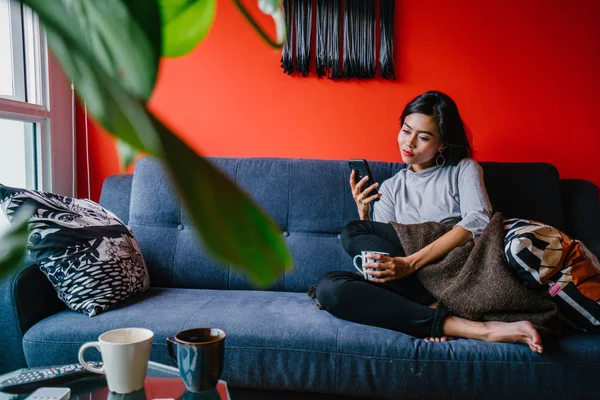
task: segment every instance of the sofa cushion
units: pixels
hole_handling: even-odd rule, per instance
[[[131,231],[111,212],[90,200],[69,198],[50,193],[26,189],[12,188],[0,185],[0,198],[1,208],[9,219],[26,203],[34,204],[35,212],[29,220],[29,237],[27,247],[31,260],[37,264],[50,281],[62,301],[71,309],[85,314],[91,317],[103,312],[128,297],[145,290],[149,287],[148,273],[141,252]]]
[[[563,267],[566,254],[572,241],[567,235],[557,229],[545,224],[530,220],[513,218],[505,220],[505,240],[504,244],[505,254],[509,264],[515,271],[518,278],[526,283],[527,287],[533,290],[542,290],[552,278],[558,274]]]
[[[562,197],[562,201],[565,214],[565,228],[564,232],[574,238],[582,241],[595,254],[597,258],[600,258],[600,198],[598,188],[590,181],[570,179],[563,179],[560,183]]]
[[[102,190],[99,202],[103,207],[110,210],[122,220],[126,224],[128,224],[131,193],[132,174],[116,174],[107,177],[103,183]]]
[[[227,333],[223,379],[232,387],[297,390],[367,396],[374,398],[424,397],[431,398],[448,398],[448,390],[456,398],[504,398],[505,392],[518,390],[524,396],[538,398],[543,395],[552,397],[580,395],[586,389],[569,383],[593,378],[600,365],[600,351],[597,334],[574,334],[557,342],[546,343],[544,356],[531,352],[527,345],[484,342],[460,339],[444,343],[428,343],[394,331],[357,324],[335,318],[325,311],[318,309],[306,294],[262,291],[231,291],[163,288],[151,288],[148,292],[128,300],[120,307],[91,319],[83,319],[81,315],[68,310],[54,315],[36,324],[25,334],[23,344],[29,366],[51,365],[76,362],[78,349],[85,342],[95,340],[102,332],[121,327],[133,326],[151,329],[155,334],[151,357],[154,361],[170,364],[165,338],[183,330],[196,327],[214,327],[223,329]],[[551,392],[531,382],[541,382],[548,379],[555,383]],[[98,353],[90,349],[85,358],[98,359]]]
[[[505,245],[505,253],[510,266],[516,271],[517,276],[532,289],[546,293],[550,299],[556,302],[562,315],[576,327],[583,330],[600,332],[600,262],[596,257],[581,241],[572,239],[564,233],[548,225],[536,221],[519,219],[507,219],[505,223],[506,232]]]
[[[210,160],[260,204],[280,228],[293,257],[294,269],[284,275],[269,289],[284,291],[304,292],[315,283],[319,276],[331,270],[353,270],[351,259],[341,247],[340,233],[344,225],[359,217],[349,187],[350,168],[346,160],[275,159],[263,158],[211,158]],[[159,161],[147,156],[137,162],[131,185],[131,201],[129,213],[129,224],[135,233],[150,271],[152,287],[186,287],[218,289],[253,289],[248,280],[234,269],[214,260],[199,240],[188,214],[170,184],[169,175]],[[558,174],[552,165],[539,163],[481,163],[493,207],[506,216],[541,220],[561,229],[563,223]],[[375,181],[381,182],[405,168],[405,164],[369,161]]]
[[[258,159],[235,159],[219,158],[212,161],[266,210],[280,228],[294,259],[294,269],[284,275],[269,289],[284,291],[306,292],[317,280],[320,275],[335,269],[353,270],[351,260],[342,249],[339,233],[346,222],[357,218],[356,209],[350,193],[347,189],[349,169],[345,161],[315,161],[308,163],[302,160]],[[233,268],[213,259],[199,239],[188,213],[171,187],[168,174],[160,162],[147,156],[137,162],[132,182],[131,205],[129,215],[129,224],[136,234],[150,272],[152,287],[191,287],[217,289],[252,289],[250,282]]]
[[[502,212],[504,218],[518,218],[536,220],[552,226],[560,230],[564,230],[565,225],[558,170],[553,165],[544,163],[516,163],[482,162],[481,165],[484,172],[484,181],[494,210]]]

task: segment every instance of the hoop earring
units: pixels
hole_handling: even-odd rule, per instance
[[[442,167],[444,166],[446,162],[445,158],[442,153],[443,152],[439,152],[439,153],[435,160],[436,165],[441,168]],[[440,162],[440,158],[441,156],[441,160]]]

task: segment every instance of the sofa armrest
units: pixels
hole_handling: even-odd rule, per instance
[[[569,179],[564,179],[560,181],[565,223],[565,233],[575,239],[581,240],[587,248],[600,258],[600,205],[598,189],[593,183],[585,180]]]
[[[16,278],[14,286],[14,295],[16,307],[19,319],[19,324],[22,334],[26,332],[35,324],[43,319],[60,311],[67,309],[66,305],[60,300],[56,292],[47,278],[41,271],[37,265],[33,264],[20,271]]]
[[[56,294],[53,287],[37,265],[30,262],[26,264],[14,274],[0,281],[0,325],[2,329],[2,343],[0,347],[0,375],[15,369],[27,367],[23,350],[22,341],[24,333],[37,322],[57,312],[66,308]]]

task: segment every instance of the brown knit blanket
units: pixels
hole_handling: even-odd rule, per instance
[[[416,276],[430,293],[454,315],[472,320],[513,322],[523,320],[531,321],[543,337],[555,337],[561,332],[557,317],[557,308],[555,303],[528,289],[518,280],[507,262],[504,250],[504,217],[497,211],[482,234],[464,245],[454,249],[441,259],[417,271]],[[407,255],[417,252],[453,228],[454,223],[444,223],[430,222],[406,225],[392,222]]]

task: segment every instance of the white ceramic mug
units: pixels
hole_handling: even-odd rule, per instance
[[[143,388],[151,350],[151,346],[154,334],[151,330],[140,328],[124,328],[106,332],[100,335],[98,341],[85,343],[80,348],[78,356],[80,363],[85,369],[98,374],[106,374],[109,391],[120,394],[127,394]],[[83,356],[86,349],[94,346],[102,354],[103,368],[96,368],[88,365]]]
[[[374,270],[379,270],[375,268],[365,268],[361,267],[366,263],[376,263],[380,261],[366,256],[369,254],[376,254],[389,255],[389,253],[377,251],[361,251],[361,254],[356,255],[353,260],[353,264],[356,269],[362,274],[364,278],[371,281],[374,277],[367,274],[367,269]],[[357,265],[357,260],[362,260],[361,265]]]

